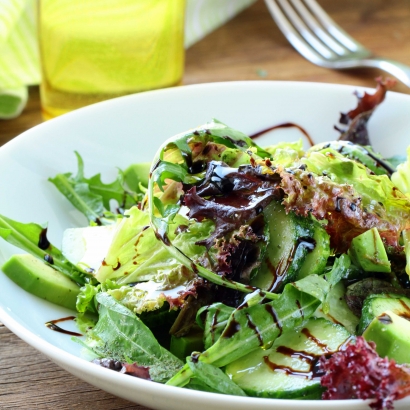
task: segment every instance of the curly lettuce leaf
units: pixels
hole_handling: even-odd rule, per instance
[[[404,163],[397,165],[397,170],[391,177],[393,184],[410,199],[410,145],[407,149],[407,159]]]
[[[181,282],[175,280],[175,275],[181,274],[181,264],[158,239],[149,224],[149,214],[134,207],[125,213],[126,217],[119,224],[108,252],[96,276],[100,282],[104,282],[108,279],[114,280],[119,284],[125,284],[150,280],[161,282],[167,279],[172,283]],[[197,258],[203,254],[205,248],[194,243],[209,236],[213,227],[211,223],[200,223],[189,221],[181,215],[177,215],[169,227],[170,237],[183,251],[187,255],[193,258]]]
[[[152,311],[162,308],[167,301],[171,308],[182,306],[187,296],[195,293],[195,283],[197,278],[194,273],[183,267],[178,267],[170,272],[164,272],[160,274],[153,280],[142,282],[132,286],[126,285],[108,289],[107,293],[111,295],[118,301],[136,314]]]
[[[271,156],[271,162],[275,165],[281,165],[285,167],[292,166],[299,162],[300,158],[302,158],[304,154],[302,138],[297,141],[289,143],[290,142],[283,142],[269,146],[264,148]]]
[[[111,296],[106,293],[99,293],[96,297],[99,307],[99,319],[95,327],[88,332],[88,337],[85,343],[99,358],[107,358],[130,363],[136,362],[140,366],[148,366],[151,379],[157,382],[166,382],[174,373],[180,369],[182,365],[181,361],[160,345],[151,331],[134,313],[119,303]]]
[[[374,175],[363,165],[347,158],[330,148],[317,152],[311,152],[309,156],[303,159],[308,171],[312,173],[311,177],[316,181],[327,184],[329,189],[331,183],[338,185],[328,190],[334,197],[335,189],[339,191],[334,199],[334,217],[345,215],[350,218],[349,222],[355,227],[356,231],[352,230],[350,238],[356,236],[366,230],[376,227],[387,244],[394,246],[398,246],[400,234],[405,229],[410,229],[410,201],[392,182],[386,175]],[[334,223],[334,229],[346,229],[339,220],[339,223]],[[333,219],[331,214],[328,219]],[[360,210],[360,215],[356,214]]]
[[[329,148],[333,149],[342,155],[348,158],[364,165],[377,175],[386,175],[391,176],[395,169],[396,165],[385,159],[379,154],[375,152],[371,146],[363,146],[347,141],[331,141],[324,143],[316,144],[307,151],[307,157],[312,152],[316,151],[320,152]]]

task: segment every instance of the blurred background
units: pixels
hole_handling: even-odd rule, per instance
[[[289,43],[277,27],[270,14],[263,0],[187,0],[191,18],[186,23],[188,41],[181,85],[222,81],[247,80],[283,80],[320,82],[349,84],[372,87],[375,83],[374,78],[383,73],[374,69],[359,69],[344,71],[336,71],[318,67],[301,57]],[[320,5],[328,12],[331,17],[353,37],[370,49],[377,55],[397,60],[410,66],[410,0],[347,0],[341,1],[319,0]],[[39,89],[37,85],[29,87],[28,100],[23,112],[16,119],[0,120],[0,145],[5,143],[29,128],[42,122]],[[410,89],[399,82],[394,91],[409,93]],[[200,28],[194,20],[199,18],[199,12],[203,12]],[[2,87],[0,74],[0,92]],[[2,6],[0,2],[0,15]]]

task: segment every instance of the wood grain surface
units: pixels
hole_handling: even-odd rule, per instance
[[[375,77],[381,74],[375,70],[365,69],[346,71],[334,71],[317,67],[305,60],[291,47],[275,25],[262,0],[259,0],[251,7],[189,49],[186,54],[186,68],[183,84],[190,84],[221,81],[244,80],[285,80],[308,81],[373,86]],[[0,409],[132,409],[143,410],[146,408],[136,405],[95,388],[62,370],[13,334],[0,323]],[[343,28],[377,55],[398,60],[410,66],[410,0],[320,0],[320,3]],[[22,115],[16,119],[0,122],[0,145],[42,122],[38,87],[31,87],[29,102]],[[410,89],[399,83],[395,91],[410,93]]]

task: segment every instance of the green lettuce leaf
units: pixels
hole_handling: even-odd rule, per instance
[[[85,343],[91,350],[101,358],[111,358],[118,361],[131,363],[135,362],[140,366],[148,366],[151,379],[158,382],[165,382],[182,367],[181,361],[160,345],[150,330],[135,314],[119,303],[111,296],[106,293],[99,293],[96,297],[99,307],[99,319],[95,327],[88,332],[88,338]]]
[[[124,214],[128,217],[121,219],[108,252],[101,267],[95,276],[100,282],[104,282],[108,279],[115,280],[119,284],[124,284],[152,280],[163,283],[166,289],[166,279],[171,286],[182,282],[176,276],[181,275],[181,264],[157,238],[153,230],[150,226],[149,214],[134,207]],[[190,221],[178,214],[168,228],[170,232],[170,239],[180,247],[186,255],[196,258],[202,255],[205,248],[194,244],[196,241],[207,238],[213,228],[212,223],[198,223],[194,221]],[[174,233],[179,227],[183,227],[180,233]]]
[[[396,187],[400,189],[400,191],[407,195],[410,200],[410,147],[408,147],[407,152],[407,161],[397,166],[397,170],[391,177],[392,182],[396,185]]]
[[[318,152],[313,152],[306,158],[302,161],[308,166],[308,169],[318,175],[324,174],[333,181],[339,184],[345,184],[353,186],[362,199],[363,206],[368,208],[369,212],[378,212],[390,219],[405,218],[410,218],[410,201],[400,192],[398,192],[391,180],[385,175],[372,175],[364,165],[347,158],[332,149],[328,148]]]
[[[301,138],[300,140],[291,143],[287,142],[283,142],[269,146],[264,148],[270,154],[272,159],[271,162],[275,165],[281,165],[285,167],[293,166],[303,157],[304,153],[303,146],[303,142]]]

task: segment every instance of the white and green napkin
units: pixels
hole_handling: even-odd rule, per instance
[[[0,118],[4,119],[13,118],[19,115],[26,103],[27,99],[27,85],[38,84],[40,80],[39,57],[36,33],[36,19],[35,10],[36,0],[2,0],[0,3]]]
[[[36,18],[36,8],[37,0],[0,0],[0,119],[10,119],[19,115],[27,102],[27,86],[40,83],[40,63],[37,38]],[[185,46],[190,46],[227,21],[242,10],[254,2],[256,0],[187,0]]]

